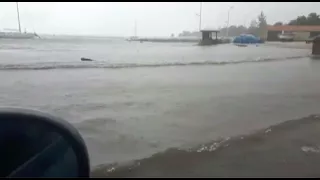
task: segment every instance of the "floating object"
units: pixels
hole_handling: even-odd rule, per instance
[[[305,152],[319,153],[320,151],[319,147],[312,147],[308,146],[304,146],[300,148],[302,149],[301,150]]]
[[[92,61],[94,60],[87,58],[83,58],[82,56],[81,61]]]
[[[241,47],[247,47],[249,45],[245,44],[235,44],[236,46]]]
[[[268,129],[264,132],[267,133],[268,133],[272,131],[271,129]]]

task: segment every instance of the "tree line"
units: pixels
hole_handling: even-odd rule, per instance
[[[257,36],[259,36],[264,33],[264,32],[267,28],[267,22],[266,17],[262,11],[255,20],[254,18],[250,23],[249,27],[247,27],[243,25],[237,26],[233,25],[229,27],[228,32],[228,36],[238,36],[245,33],[250,34]],[[220,31],[221,35],[226,35],[227,29],[227,27],[223,27],[225,28],[220,28]]]
[[[311,13],[307,16],[298,16],[297,18],[292,20],[287,23],[287,25],[320,25],[320,15],[319,15],[316,13]],[[284,23],[282,22],[277,22],[273,25],[284,25]]]
[[[230,26],[228,31],[228,35],[231,36],[238,36],[245,33],[252,34],[256,36],[259,36],[266,31],[267,22],[266,17],[262,11],[255,20],[254,18],[250,23],[249,27],[242,25],[237,26],[233,25]],[[307,16],[298,16],[298,17],[294,19],[289,21],[288,23],[284,23],[279,21],[272,25],[278,26],[276,25],[320,25],[320,14],[318,15],[319,14],[312,12],[314,13],[311,13]],[[196,31],[192,32],[187,31],[184,31],[178,35],[181,36],[201,36],[200,32]],[[225,26],[224,28],[220,28],[220,34],[221,36],[225,36],[227,32],[227,28]]]

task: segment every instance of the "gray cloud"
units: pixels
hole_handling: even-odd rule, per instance
[[[83,3],[61,2],[47,2],[43,3],[33,2],[19,2],[22,28],[31,31],[35,30],[39,33],[62,34],[89,35],[126,36],[133,35],[134,29],[134,21],[137,20],[138,28],[138,35],[143,36],[168,36],[172,33],[178,33],[184,30],[197,30],[199,21],[196,15],[199,11],[199,2],[168,2],[140,3],[118,2],[89,2]],[[202,28],[215,28],[222,27],[226,25],[228,9],[231,5],[235,7],[230,13],[230,24],[241,25],[249,25],[250,21],[255,18],[262,10],[266,14],[268,23],[272,24],[277,21],[282,21],[286,22],[300,15],[306,15],[311,12],[319,12],[320,3],[316,2],[281,2],[277,3],[273,2],[238,2],[234,3],[230,2],[203,2]],[[14,2],[0,2],[0,28],[17,28],[16,9]]]

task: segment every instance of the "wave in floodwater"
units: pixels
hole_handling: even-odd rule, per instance
[[[264,62],[283,60],[297,59],[309,57],[310,56],[291,56],[293,57],[270,58],[261,58],[245,60],[237,61],[230,61],[220,62],[214,61],[192,62],[174,62],[147,64],[139,63],[135,63],[111,64],[107,62],[99,61],[88,62],[66,63],[61,62],[61,63],[38,63],[18,64],[0,64],[0,70],[37,70],[60,69],[75,69],[98,68],[108,68],[112,69],[123,68],[127,68],[150,67],[155,67],[178,66],[193,66],[216,65],[239,64],[243,63]]]

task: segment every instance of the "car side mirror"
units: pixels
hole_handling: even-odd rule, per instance
[[[0,109],[0,176],[3,177],[89,177],[90,171],[90,166],[87,148],[83,139],[76,129],[70,124],[62,119],[41,112],[30,110],[11,108],[7,108],[5,109]]]

